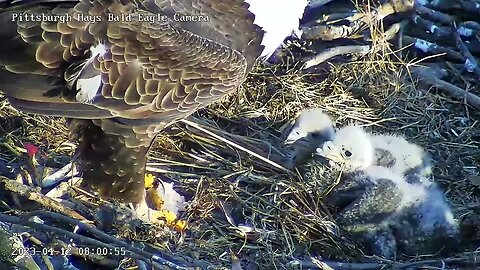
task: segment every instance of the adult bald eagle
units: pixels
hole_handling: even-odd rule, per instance
[[[0,89],[16,109],[26,112],[69,118],[71,135],[79,142],[76,156],[86,184],[102,196],[136,204],[144,198],[144,176],[147,153],[155,137],[166,125],[183,118],[232,92],[242,83],[258,58],[269,56],[297,26],[308,0],[82,0],[78,1],[62,0],[0,0]]]

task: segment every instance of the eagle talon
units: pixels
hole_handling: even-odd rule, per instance
[[[184,197],[177,193],[173,188],[173,184],[164,182],[155,178],[152,174],[145,174],[144,179],[146,189],[144,199],[139,204],[135,210],[140,219],[155,224],[163,224],[169,226],[169,227],[178,231],[182,231],[186,229],[187,225],[186,221],[182,220],[179,220],[177,216],[179,211],[184,211],[186,203]]]

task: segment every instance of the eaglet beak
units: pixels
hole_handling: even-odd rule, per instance
[[[302,138],[302,134],[301,136],[300,133],[293,131],[295,132],[291,132],[285,140],[285,145],[290,145],[294,143],[298,140]]]
[[[341,155],[341,153],[338,148],[334,145],[332,141],[326,141],[320,149],[320,147],[316,149],[316,153],[315,154],[326,158],[336,163],[337,163],[341,164],[346,162],[345,158]]]

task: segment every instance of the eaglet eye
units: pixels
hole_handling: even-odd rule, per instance
[[[344,156],[348,158],[349,158],[353,155],[352,154],[350,151],[346,150],[344,152]]]

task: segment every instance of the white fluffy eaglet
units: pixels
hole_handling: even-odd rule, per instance
[[[287,156],[287,167],[292,168],[305,162],[312,157],[312,155],[317,147],[321,147],[325,141],[330,141],[333,137],[335,132],[332,121],[329,116],[324,113],[320,108],[313,108],[304,111],[296,118],[286,138],[285,143],[288,147],[289,150]]]
[[[374,149],[368,133],[360,126],[351,125],[342,128],[337,131],[332,141],[325,142],[322,147],[317,148],[316,154],[324,157],[330,160],[330,164],[335,167],[343,166],[344,171],[353,171],[359,169],[364,169],[372,165],[374,161]]]
[[[322,147],[317,149],[317,154],[323,156],[332,161],[333,164],[341,165],[345,165],[345,170],[350,171],[367,168],[374,165],[388,168],[395,173],[407,177],[408,182],[421,182],[425,184],[431,183],[427,179],[431,172],[430,160],[425,151],[418,145],[408,142],[404,137],[397,135],[370,134],[361,127],[357,126],[348,126],[338,130],[334,139],[330,142],[326,142]]]
[[[431,173],[430,159],[425,151],[419,146],[409,142],[403,137],[399,135],[394,135],[372,134],[371,139],[374,148],[375,158],[374,163],[379,166],[383,166],[389,168],[396,173],[407,177],[407,181],[412,182],[423,182]]]
[[[348,181],[343,181],[330,196],[337,200],[346,194],[358,194],[344,209],[337,214],[338,221],[351,233],[365,245],[369,253],[387,257],[392,257],[398,252],[414,255],[418,252],[436,253],[444,246],[450,246],[455,249],[455,240],[458,235],[458,225],[447,202],[443,193],[435,185],[425,186],[417,183],[413,184],[408,183],[404,177],[394,173],[390,169],[379,166],[372,166],[349,175]]]
[[[335,132],[332,121],[328,115],[324,113],[320,108],[314,108],[303,111],[295,120],[292,128],[285,141],[286,144],[292,144],[300,139],[307,139],[308,141],[323,140],[332,140]]]
[[[255,15],[254,23],[261,27],[265,32],[261,45],[265,46],[261,56],[265,57],[265,60],[269,58],[283,41],[287,37],[291,35],[293,31],[297,30],[299,27],[299,22],[303,15],[305,9],[308,4],[308,0],[245,0],[246,3],[250,4],[249,10]]]

